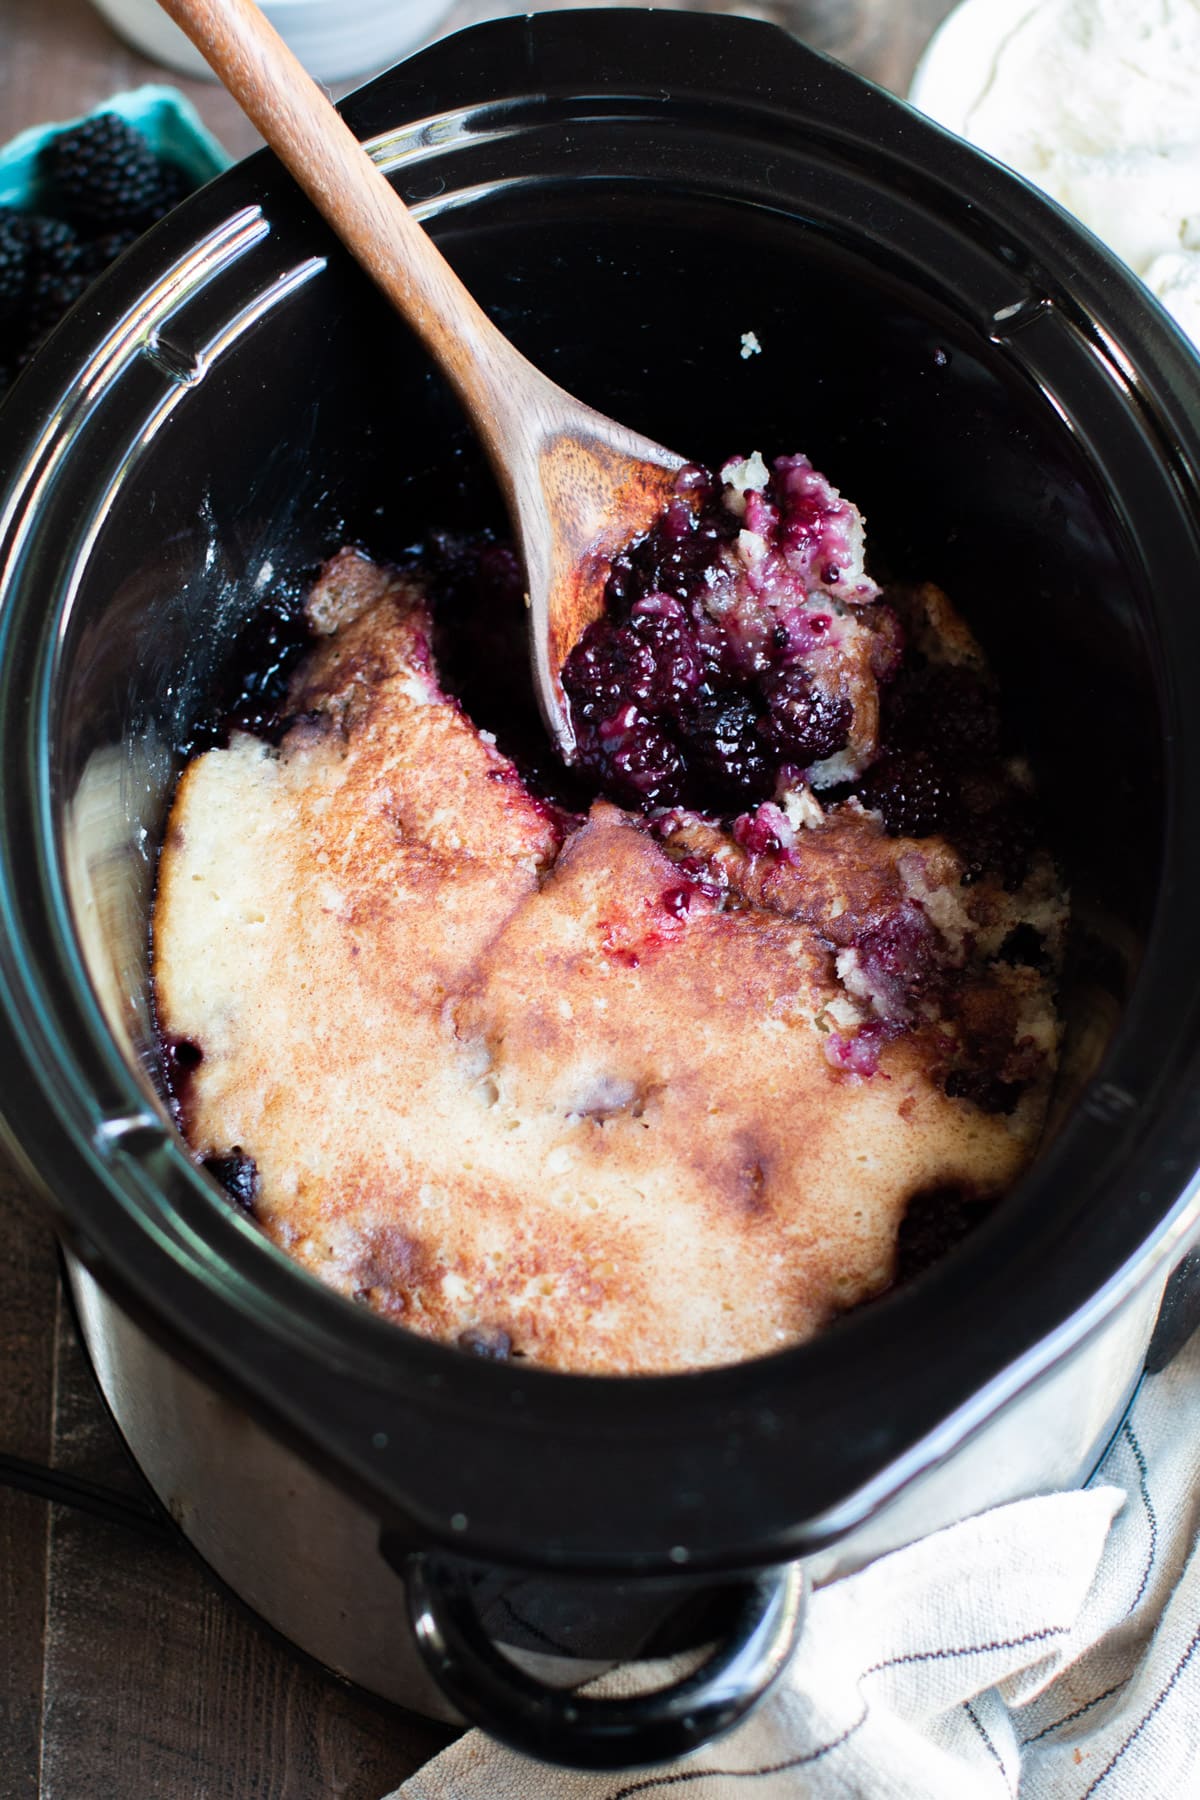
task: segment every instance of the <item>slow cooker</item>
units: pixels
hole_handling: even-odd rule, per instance
[[[866,511],[877,573],[938,581],[965,612],[991,655],[1031,758],[1074,900],[1063,1074],[1048,1142],[1020,1187],[938,1267],[798,1348],[736,1367],[647,1379],[581,1377],[472,1358],[388,1324],[325,1290],[273,1248],[187,1155],[165,1105],[149,978],[148,921],[157,847],[184,750],[235,640],[253,614],[347,540],[388,558],[429,533],[498,522],[499,500],[469,431],[441,379],[267,152],[208,185],[140,242],[86,295],[15,389],[0,419],[0,1035],[6,1139],[53,1214],[98,1380],[136,1459],[192,1543],[248,1603],[305,1650],[372,1691],[447,1719],[470,1718],[535,1755],[581,1766],[662,1761],[735,1722],[776,1677],[802,1620],[804,1579],[824,1579],[984,1506],[1077,1482],[1094,1463],[1139,1380],[1171,1271],[1183,1309],[1198,1214],[1200,1003],[1193,961],[1200,868],[1200,364],[1134,278],[1047,201],[892,98],[772,27],[734,17],[604,11],[501,20],[444,41],[353,95],[344,113],[503,330],[570,391],[694,459],[802,450]],[[623,1701],[573,1691],[613,1658],[691,1649],[702,1656],[672,1687]]]

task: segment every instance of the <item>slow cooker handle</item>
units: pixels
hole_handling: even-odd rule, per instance
[[[443,1693],[467,1720],[522,1754],[577,1769],[619,1769],[663,1763],[692,1751],[734,1727],[777,1681],[794,1648],[805,1612],[807,1580],[801,1564],[789,1564],[748,1579],[728,1634],[699,1667],[670,1686],[635,1696],[597,1698],[544,1684],[510,1661],[487,1635],[476,1608],[469,1573],[462,1565],[423,1550],[408,1558],[405,1571],[412,1624],[424,1663]]]

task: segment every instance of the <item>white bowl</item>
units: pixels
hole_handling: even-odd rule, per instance
[[[310,73],[321,82],[340,81],[392,63],[428,36],[449,10],[452,0],[260,0],[263,11]],[[194,46],[154,0],[92,0],[96,8],[124,38],[150,58],[182,72],[212,77],[210,69]]]

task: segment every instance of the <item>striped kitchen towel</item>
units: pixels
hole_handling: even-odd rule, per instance
[[[1200,1794],[1200,1557],[1195,1553],[1200,1501],[1200,1332],[1167,1370],[1144,1380],[1129,1414],[1087,1489],[1011,1504],[939,1532],[814,1593],[797,1653],[777,1690],[743,1726],[713,1747],[671,1766],[628,1775],[580,1775],[534,1763],[471,1731],[409,1780],[392,1800],[1004,1800],[1191,1800]],[[636,1677],[618,1669],[589,1691],[629,1691]]]

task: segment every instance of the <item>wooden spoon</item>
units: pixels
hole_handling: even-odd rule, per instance
[[[574,737],[559,677],[563,662],[585,628],[601,611],[604,585],[613,556],[648,528],[665,506],[683,459],[587,407],[560,388],[516,350],[487,317],[319,88],[251,0],[160,0],[354,256],[409,323],[447,375],[477,429],[504,492],[524,560],[534,683],[544,718],[566,761],[573,760]]]

